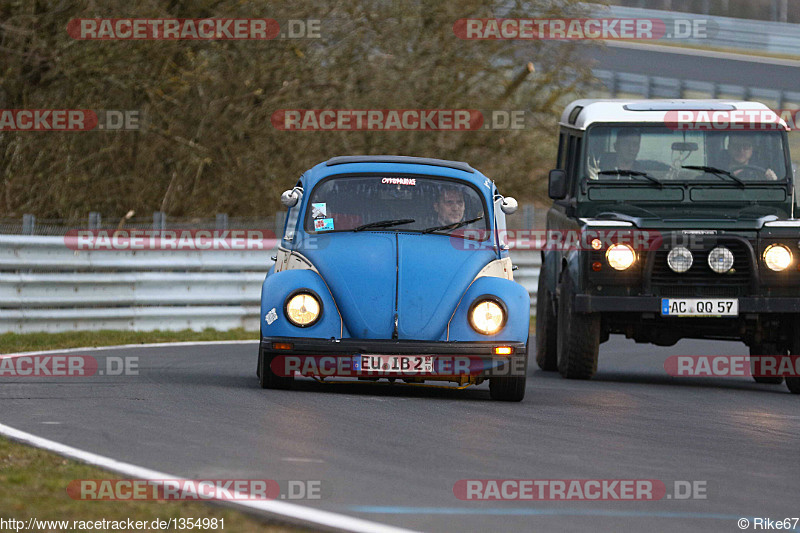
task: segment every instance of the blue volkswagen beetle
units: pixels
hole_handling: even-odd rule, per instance
[[[262,286],[260,327],[261,335],[257,373],[262,388],[289,388],[298,374],[324,380],[328,377],[349,377],[362,380],[385,380],[432,386],[427,381],[453,381],[460,387],[479,384],[488,379],[491,398],[519,402],[525,394],[530,308],[530,298],[525,288],[513,281],[512,265],[504,238],[505,214],[516,211],[516,200],[500,196],[493,182],[466,163],[404,156],[347,156],[333,158],[305,172],[294,188],[283,193],[282,202],[288,209],[284,231],[274,263]]]

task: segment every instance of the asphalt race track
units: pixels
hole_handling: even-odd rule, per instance
[[[592,382],[569,381],[531,367],[526,399],[518,405],[490,401],[487,386],[460,391],[367,385],[323,385],[304,380],[295,391],[260,390],[255,374],[256,344],[139,347],[88,352],[104,367],[106,357],[138,356],[139,375],[80,378],[2,378],[0,423],[80,449],[184,478],[220,479],[323,480],[324,498],[293,503],[386,524],[422,531],[738,531],[738,517],[786,518],[800,515],[797,493],[800,398],[781,386],[757,385],[748,378],[672,378],[662,368],[667,355],[746,354],[746,347],[738,343],[684,341],[671,348],[657,348],[614,337],[601,347],[600,371]],[[452,491],[458,479],[662,479],[671,495],[675,480],[705,482],[707,499],[644,501],[481,501],[460,501]]]
[[[593,60],[594,68],[680,79],[712,82],[742,86],[751,86],[777,90],[800,91],[800,71],[797,60],[783,60],[759,57],[750,57],[733,54],[689,50],[655,45],[641,45],[626,43],[611,43],[604,48],[593,47],[585,56],[587,60]]]

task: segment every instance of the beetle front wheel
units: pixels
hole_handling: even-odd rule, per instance
[[[528,354],[530,351],[530,336],[526,348],[526,353],[524,357],[520,358],[516,358],[511,361],[510,376],[506,377],[495,377],[489,379],[489,383],[490,395],[493,400],[517,402],[521,401],[525,396],[527,373]]]
[[[286,377],[280,376],[274,373],[271,368],[271,363],[274,355],[266,353],[263,349],[259,348],[259,357],[257,373],[261,388],[266,389],[291,389],[294,381],[294,377]]]

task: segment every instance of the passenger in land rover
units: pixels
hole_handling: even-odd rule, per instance
[[[586,175],[591,179],[637,181],[648,180],[660,185],[663,180],[707,180],[735,182],[739,185],[752,181],[770,181],[783,180],[787,177],[782,136],[779,131],[759,131],[757,135],[753,132],[743,131],[729,131],[677,130],[665,127],[601,126],[588,129],[586,139],[587,144]]]

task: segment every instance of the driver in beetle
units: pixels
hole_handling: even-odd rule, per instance
[[[729,136],[728,147],[723,153],[723,167],[730,171],[734,176],[753,179],[759,179],[763,178],[771,180],[777,180],[778,178],[775,172],[769,168],[763,169],[750,163],[754,153],[754,142],[750,135],[743,134]],[[761,174],[762,169],[765,173]]]
[[[465,204],[464,191],[456,187],[445,187],[440,190],[436,201],[433,206],[438,218],[438,225],[444,225],[455,224],[464,220]]]

